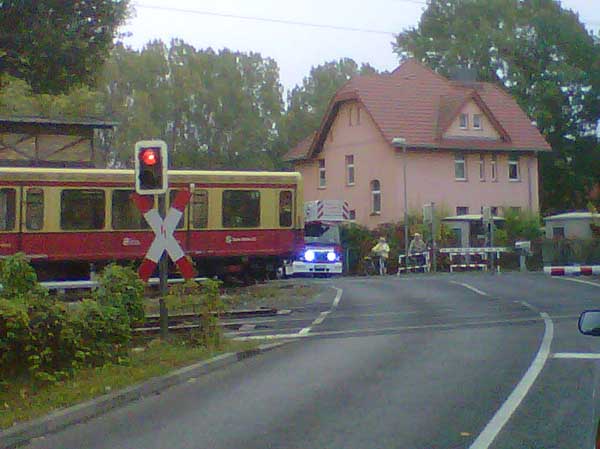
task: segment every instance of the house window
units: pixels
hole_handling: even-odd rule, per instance
[[[514,207],[510,207],[510,211],[515,214],[520,214],[521,212],[521,207],[517,206],[512,206]]]
[[[491,212],[492,216],[498,216],[498,207],[494,206],[491,207]]]
[[[509,180],[513,181],[517,181],[520,179],[519,166],[519,157],[515,155],[511,155],[509,159],[508,165],[509,173]]]
[[[27,190],[26,205],[26,226],[28,230],[40,230],[43,228],[44,214],[44,190],[37,188],[31,188]]]
[[[354,107],[350,106],[348,108],[348,123],[351,128],[353,125],[352,114],[353,116],[353,108]]]
[[[371,189],[371,193],[372,203],[371,208],[373,214],[381,214],[381,192],[380,183],[377,179],[370,182]]]
[[[319,174],[319,187],[322,188],[326,187],[326,176],[325,161],[324,159],[320,159],[318,160]]]
[[[492,181],[497,181],[497,157],[496,155],[492,155],[491,160],[491,177]]]
[[[459,125],[461,129],[468,129],[469,120],[468,118],[468,114],[464,113],[461,113],[460,116],[459,121]]]
[[[565,228],[563,227],[553,227],[552,230],[552,237],[556,239],[564,239],[565,237]]]
[[[469,207],[463,206],[457,206],[456,209],[456,215],[468,215],[469,211]]]
[[[473,129],[480,130],[482,129],[482,118],[481,114],[474,114],[473,117]]]
[[[349,219],[352,220],[356,220],[356,209],[355,211],[354,209],[349,211]]]
[[[346,167],[346,181],[347,185],[354,185],[355,183],[355,175],[354,156],[352,155],[348,155],[345,157]]]
[[[460,154],[456,154],[458,155],[455,155],[455,179],[458,180],[466,180],[466,163],[464,155]]]
[[[479,163],[479,175],[480,181],[485,181],[485,162],[484,155],[482,154],[480,154]]]
[[[0,231],[10,231],[14,229],[16,220],[16,193],[15,189],[9,188],[2,188],[0,191]]]
[[[361,111],[360,106],[357,106],[356,124],[359,125],[360,125]]]

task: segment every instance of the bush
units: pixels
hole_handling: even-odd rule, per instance
[[[22,301],[10,301],[0,297],[0,378],[5,378],[11,375],[15,375],[21,367],[26,349],[29,343],[29,317],[27,311],[27,306]]]
[[[104,306],[114,307],[123,310],[127,315],[132,324],[143,322],[145,315],[143,303],[144,291],[144,285],[136,272],[131,267],[124,267],[114,264],[110,264],[104,269],[98,280],[98,287],[94,292],[93,297],[99,303]]]
[[[77,338],[78,349],[77,359],[87,366],[99,366],[109,362],[123,362],[127,355],[127,346],[131,339],[131,326],[127,315],[123,313],[121,309],[109,306],[103,306],[92,300],[84,300],[74,319],[74,325]]]
[[[37,275],[23,253],[18,253],[8,257],[0,262],[0,283],[2,287],[0,290],[0,297],[11,299],[34,293],[42,293],[42,290],[37,281]]]

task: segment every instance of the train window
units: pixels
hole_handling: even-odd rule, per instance
[[[260,225],[260,191],[251,190],[224,190],[222,198],[223,207],[222,216],[223,226],[230,228],[257,227]]]
[[[207,228],[208,224],[208,190],[195,190],[192,197],[192,224],[194,228]]]
[[[141,213],[137,208],[131,197],[133,190],[114,190],[112,193],[112,228],[116,230],[148,229],[149,226]]]
[[[0,191],[0,231],[8,231],[13,230],[15,226],[16,216],[16,196],[15,189],[9,188],[2,188]]]
[[[293,208],[292,193],[291,191],[281,191],[279,195],[279,225],[282,227],[288,227],[292,226],[292,212]]]
[[[174,201],[175,197],[178,192],[178,190],[169,190],[169,207]],[[184,227],[184,220],[185,214],[182,214],[182,215],[178,223],[176,229],[180,229]]]
[[[91,189],[68,189],[61,192],[61,228],[65,230],[80,230],[103,229],[105,218],[105,193],[103,190]]]
[[[44,193],[42,189],[36,188],[31,188],[27,190],[26,197],[26,228],[29,230],[40,230],[43,228],[44,214]]]

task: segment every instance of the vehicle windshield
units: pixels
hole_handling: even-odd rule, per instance
[[[320,223],[310,223],[305,225],[305,242],[310,243],[336,244],[340,243],[339,227],[336,225],[328,225]]]

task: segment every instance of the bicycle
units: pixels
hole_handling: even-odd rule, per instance
[[[374,255],[364,256],[364,273],[366,276],[383,275],[386,273],[385,261],[383,257]]]

